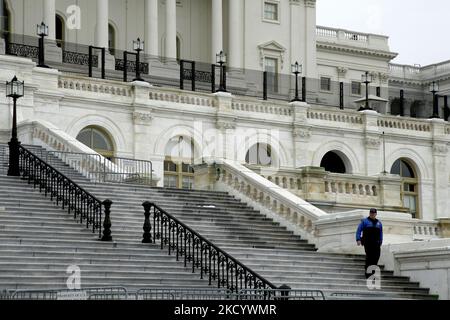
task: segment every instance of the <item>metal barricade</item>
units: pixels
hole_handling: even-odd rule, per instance
[[[239,291],[239,300],[278,300],[282,301],[286,300],[326,300],[323,292],[319,290],[304,290],[292,289],[288,290],[280,289],[247,289]]]
[[[106,287],[102,288],[94,288],[72,289],[59,289],[37,290],[17,290],[11,293],[10,298],[12,300],[128,300],[128,293],[125,287]]]

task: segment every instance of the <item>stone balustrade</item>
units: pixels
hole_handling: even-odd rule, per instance
[[[232,110],[247,112],[262,113],[277,115],[286,116],[292,116],[292,109],[290,106],[279,104],[272,103],[270,104],[258,104],[238,101],[232,103]]]
[[[176,103],[181,103],[193,105],[212,107],[216,106],[215,99],[209,94],[204,94],[196,92],[195,93],[189,93],[185,91],[177,90],[172,90],[165,88],[166,89],[152,87],[150,88],[149,97],[150,100],[171,102]]]
[[[414,239],[419,240],[426,240],[431,239],[438,238],[440,237],[439,226],[439,222],[435,221],[427,221],[415,219],[414,224]]]
[[[313,120],[319,120],[324,121],[344,123],[351,124],[363,124],[363,119],[361,115],[355,112],[351,112],[347,111],[337,112],[334,110],[317,110],[309,109],[307,112],[307,118]]]
[[[410,118],[406,118],[390,116],[385,115],[385,116],[379,118],[377,122],[380,128],[399,129],[404,130],[424,132],[431,132],[431,125],[423,120],[416,119]]]
[[[317,41],[333,42],[353,45],[366,47],[374,49],[378,49],[388,51],[389,49],[387,36],[372,34],[364,33],[348,30],[333,28],[329,27],[317,26],[316,31]]]
[[[61,75],[58,80],[58,87],[62,89],[74,90],[78,91],[87,92],[91,92],[99,94],[109,94],[115,96],[128,97],[132,97],[132,89],[131,85],[120,83],[116,81],[112,81],[78,76]]]

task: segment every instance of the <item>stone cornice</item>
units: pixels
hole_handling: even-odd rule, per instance
[[[385,58],[390,60],[394,59],[397,55],[397,53],[386,51],[367,48],[363,48],[341,44],[332,43],[330,42],[326,42],[318,40],[317,43],[317,48],[348,53],[363,55],[368,55],[376,57]]]

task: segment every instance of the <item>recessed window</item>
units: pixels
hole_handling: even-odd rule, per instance
[[[321,77],[320,82],[321,86],[321,90],[324,91],[331,91],[331,79],[327,77]]]
[[[352,91],[352,95],[361,95],[361,83],[356,81],[352,81],[351,85]]]
[[[278,21],[278,3],[271,2],[265,1],[264,4],[264,18],[265,20]]]
[[[271,93],[277,93],[278,91],[278,59],[274,58],[270,58],[266,57],[264,60],[264,68],[267,73],[267,90]]]

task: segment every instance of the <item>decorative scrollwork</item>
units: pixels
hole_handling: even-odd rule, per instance
[[[12,55],[14,55],[22,57],[38,59],[39,55],[39,48],[35,46],[25,45],[26,44],[9,43],[7,47],[7,54]]]
[[[77,52],[65,51],[63,51],[63,62],[65,63],[79,65],[83,65],[88,66],[89,64],[89,54],[85,54]],[[98,67],[98,63],[99,61],[98,56],[94,55],[93,54],[92,59],[93,67]]]
[[[123,71],[124,69],[124,60],[122,59],[116,59],[115,62],[115,70],[119,71]],[[127,72],[136,72],[136,62],[134,61],[127,61]],[[149,70],[149,64],[147,63],[140,63],[140,72],[146,74],[148,74]]]

